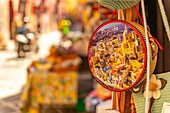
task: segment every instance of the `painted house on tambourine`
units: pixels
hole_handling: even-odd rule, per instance
[[[126,54],[130,54],[131,51],[133,51],[135,45],[133,41],[132,43],[133,39],[132,38],[132,34],[131,30],[128,29],[126,25],[125,28],[125,29],[123,33],[123,41],[121,43],[121,47],[123,55],[124,56],[126,56]]]

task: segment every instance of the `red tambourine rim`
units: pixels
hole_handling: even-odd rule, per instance
[[[146,68],[147,56],[147,52],[144,40],[144,37],[137,28],[133,25],[125,21],[121,20],[111,20],[109,21],[104,23],[97,28],[94,32],[90,40],[88,48],[88,62],[90,70],[93,76],[99,84],[103,86],[105,88],[112,91],[124,91],[128,90],[132,88],[136,85],[138,84],[138,83],[141,79],[144,73]],[[130,27],[136,32],[140,39],[140,40],[142,43],[145,55],[144,56],[144,66],[142,71],[140,75],[136,81],[129,87],[124,89],[114,89],[107,87],[101,83],[99,81],[94,75],[91,69],[89,58],[89,51],[92,40],[94,36],[100,28],[101,28],[106,25],[112,23],[116,23],[114,22],[122,23],[129,26]]]

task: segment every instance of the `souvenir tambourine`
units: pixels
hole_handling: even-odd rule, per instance
[[[137,4],[137,2],[138,4],[140,0],[97,0],[98,2],[104,6],[109,8],[112,9],[124,9],[129,8]]]
[[[104,87],[110,90],[115,91],[123,91],[128,90],[136,86],[142,82],[145,78],[146,72],[147,56],[145,39],[144,30],[143,26],[133,22],[128,22],[121,20],[112,20],[107,22],[106,22],[98,27],[94,32],[90,40],[88,51],[88,61],[90,69],[94,77],[97,81],[99,83]],[[150,39],[150,49],[151,57],[150,59],[151,69],[150,73],[153,73],[154,70],[156,65],[158,48],[154,40]]]

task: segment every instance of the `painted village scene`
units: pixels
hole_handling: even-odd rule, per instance
[[[136,33],[133,29],[126,25],[122,23],[116,23],[110,23],[102,27],[97,31],[92,40],[90,45],[89,52],[89,61],[91,70],[93,74],[101,84],[108,88],[113,89],[123,89],[128,88],[137,81],[141,74],[144,67],[144,51],[142,43],[140,39]]]

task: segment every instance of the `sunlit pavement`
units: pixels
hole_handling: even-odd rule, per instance
[[[49,32],[51,33],[44,34],[41,36],[38,42],[40,49],[38,54],[32,53],[27,53],[26,57],[21,59],[17,58],[17,54],[16,51],[0,51],[0,113],[19,113],[18,108],[16,107],[19,100],[19,96],[17,94],[21,93],[23,87],[26,83],[27,72],[26,71],[27,67],[29,66],[32,61],[38,59],[39,57],[43,57],[47,55],[48,55],[48,51],[49,47],[53,44],[58,44],[60,36],[58,32]],[[11,108],[14,111],[10,111]]]
[[[1,51],[0,54],[0,113],[19,113],[19,109],[17,108],[17,104],[20,98],[12,95],[16,95],[20,93],[23,86],[25,85],[26,81],[26,70],[30,63],[31,63],[32,59],[32,57],[27,57],[22,59],[18,59],[15,51],[11,52],[7,51]],[[10,97],[13,96],[13,98]],[[8,98],[9,96],[10,98],[10,99]],[[33,57],[33,54],[32,55]]]
[[[31,58],[27,58],[21,59],[16,58],[17,56],[18,55],[14,52],[10,52],[4,51],[5,52],[0,52],[0,59],[1,57],[0,64],[0,98],[2,98],[18,93],[23,85],[26,83],[26,69],[28,65],[29,65],[32,60]]]

